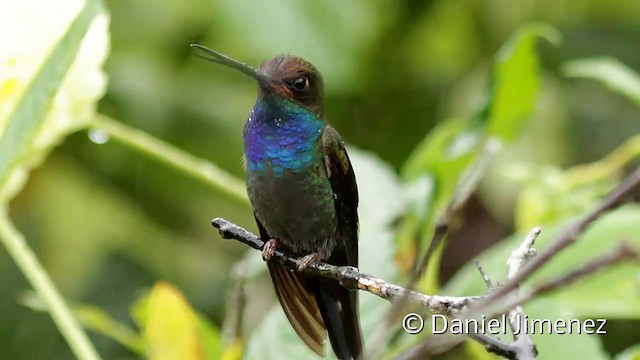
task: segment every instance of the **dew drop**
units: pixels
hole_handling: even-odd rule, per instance
[[[282,119],[283,118],[276,118],[275,121],[276,126],[281,127],[283,122]]]
[[[110,138],[109,134],[106,132],[102,130],[93,128],[88,131],[88,136],[91,141],[96,144],[104,144],[108,142]]]

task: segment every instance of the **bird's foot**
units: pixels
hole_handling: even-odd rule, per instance
[[[278,239],[270,239],[263,245],[262,252],[262,256],[263,260],[267,261],[271,260],[271,259],[275,253],[275,252],[281,245],[281,241]]]
[[[298,271],[302,271],[309,267],[310,266],[315,264],[321,261],[323,257],[322,258],[322,253],[318,252],[315,252],[302,257],[298,261]]]

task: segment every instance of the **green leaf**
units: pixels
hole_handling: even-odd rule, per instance
[[[403,206],[402,189],[396,176],[388,165],[371,155],[350,147],[348,151],[357,177],[360,196],[359,214],[360,218],[360,269],[364,272],[392,281],[398,277],[398,272],[394,265],[393,256],[393,234],[390,224],[399,214]],[[278,303],[276,303],[264,320],[257,326],[247,346],[245,359],[285,359],[290,358],[307,359],[316,357],[298,337],[290,325]],[[388,302],[370,294],[360,293],[360,309],[361,323],[364,339],[368,338],[378,327],[390,306]],[[328,345],[327,347],[328,359],[335,359]]]
[[[450,119],[442,122],[434,129],[418,144],[404,164],[402,171],[403,180],[412,181],[427,172],[439,174],[446,179],[451,179],[459,176],[464,169],[469,166],[480,139],[478,133],[469,129],[469,121],[458,119]]]
[[[409,266],[416,252],[421,253],[427,246],[433,230],[433,217],[437,215],[453,197],[462,175],[477,157],[481,134],[475,129],[470,127],[470,122],[462,119],[449,119],[437,125],[413,151],[403,167],[402,176],[407,183],[408,201],[408,212],[403,223],[403,227],[396,238],[402,261],[404,266]],[[417,237],[419,244],[414,244]]]
[[[583,78],[591,79],[601,83],[610,89],[623,95],[634,101],[636,104],[640,105],[640,75],[616,59],[604,57],[602,58],[597,58],[569,61],[564,63],[562,67],[563,74],[568,77]]]
[[[507,142],[512,141],[517,138],[533,110],[536,103],[539,88],[538,59],[535,49],[535,44],[538,37],[542,37],[555,44],[559,43],[560,35],[556,30],[545,24],[528,24],[515,33],[500,50],[495,59],[492,93],[490,101],[488,121],[489,133]]]
[[[565,317],[621,319],[640,319],[640,298],[638,294],[637,276],[640,271],[640,263],[627,263],[615,266],[591,275],[572,285],[535,299],[529,303],[533,305],[544,300],[549,314],[561,314]],[[620,240],[632,242],[636,247],[640,247],[640,206],[634,204],[625,206],[607,214],[590,226],[578,241],[565,250],[529,279],[524,286],[528,286],[558,277],[581,266],[587,261],[612,249]],[[501,281],[507,272],[505,261],[524,238],[523,234],[513,236],[483,252],[479,258],[485,270],[495,282]],[[483,282],[478,280],[478,274],[473,264],[468,264],[459,271],[444,289],[442,293],[462,295],[477,295],[486,291]],[[546,247],[560,228],[545,228],[534,247],[540,250]],[[526,304],[525,311],[531,306]]]
[[[25,161],[26,154],[38,131],[39,126],[44,122],[46,113],[67,72],[75,59],[81,43],[94,19],[101,9],[101,2],[96,0],[88,0],[84,7],[73,21],[64,35],[52,50],[24,92],[6,123],[0,119],[0,168],[0,194],[5,194],[8,180],[13,168],[17,166],[19,161]]]

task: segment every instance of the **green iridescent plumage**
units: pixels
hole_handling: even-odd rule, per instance
[[[358,246],[357,239],[358,221],[357,210],[358,198],[355,177],[343,143],[337,131],[327,124],[322,115],[323,87],[322,78],[313,65],[298,57],[281,55],[262,63],[258,70],[200,46],[195,46],[203,51],[205,59],[232,67],[256,79],[259,86],[258,98],[245,125],[244,138],[248,193],[262,238],[269,241],[264,253],[278,298],[290,322],[303,341],[316,353],[323,354],[323,343],[328,333],[334,351],[339,359],[356,359],[362,354],[362,346],[357,305],[357,292],[350,292],[333,280],[306,276],[300,272],[291,272],[279,264],[268,260],[270,250],[277,246],[303,257],[303,265],[322,260],[337,265],[358,266]]]

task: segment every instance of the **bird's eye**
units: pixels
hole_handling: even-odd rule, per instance
[[[306,89],[308,85],[308,79],[305,77],[301,77],[294,80],[290,83],[290,87],[295,90],[300,91],[302,91]]]

